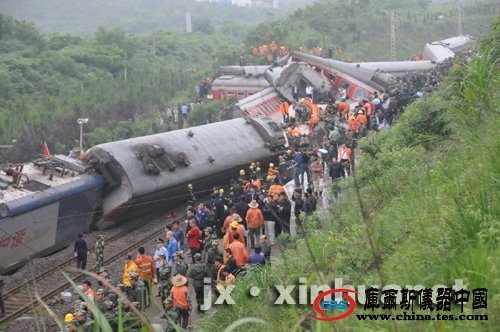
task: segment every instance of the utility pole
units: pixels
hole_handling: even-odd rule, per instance
[[[460,4],[458,6],[458,27],[457,25],[458,30],[458,34],[459,36],[462,35],[462,22],[463,10],[463,6],[464,5]]]
[[[395,14],[393,10],[391,10],[390,15],[390,41],[391,59],[392,61],[396,61],[396,49],[395,30]]]

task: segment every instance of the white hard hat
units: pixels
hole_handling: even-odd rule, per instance
[[[274,165],[275,164],[271,163],[270,162],[269,167],[274,167]]]

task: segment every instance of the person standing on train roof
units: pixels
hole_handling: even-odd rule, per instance
[[[86,240],[83,238],[83,234],[79,234],[78,236],[78,240],[75,242],[74,247],[74,254],[77,260],[76,264],[76,268],[79,269],[85,270],[87,262],[88,248]]]

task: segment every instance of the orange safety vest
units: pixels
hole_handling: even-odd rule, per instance
[[[358,114],[357,118],[356,116],[356,121],[357,121],[361,123],[365,126],[367,126],[368,121],[366,115],[362,114]]]
[[[341,161],[344,154],[345,151],[345,154],[350,163],[352,163],[351,158],[351,150],[348,148],[344,148],[346,149],[339,149],[338,156],[338,161]]]
[[[287,115],[289,112],[289,104],[285,101],[281,103],[280,104],[280,113],[283,115]]]
[[[188,302],[187,297],[188,288],[184,285],[182,286],[175,286],[171,288],[171,291],[173,300],[173,304],[176,305],[176,304],[180,307],[185,310],[189,310],[189,306]]]
[[[85,292],[85,296],[89,299],[91,299],[90,295],[91,297],[92,295],[92,301],[96,300],[95,299],[95,296],[94,291],[90,288]]]
[[[368,102],[363,105],[363,109],[365,110],[365,114],[368,116],[370,116],[372,113],[370,102],[369,104]]]

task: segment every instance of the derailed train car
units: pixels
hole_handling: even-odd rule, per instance
[[[63,156],[50,156],[30,163],[0,170],[0,273],[6,273],[22,265],[31,258],[47,255],[72,243],[77,234],[97,228],[108,228],[136,217],[150,214],[154,211],[164,211],[173,204],[184,203],[191,198],[187,184],[192,184],[195,192],[209,191],[215,185],[227,184],[229,179],[237,175],[240,168],[253,161],[272,162],[284,149],[286,139],[276,123],[268,118],[237,119],[98,145],[89,150],[85,163]]]
[[[286,140],[278,125],[271,120],[262,118],[240,118],[206,125],[98,145],[92,148],[88,155],[87,160],[105,180],[102,218],[96,224],[97,228],[107,228],[136,216],[145,214],[154,209],[164,210],[168,206],[189,199],[188,184],[192,184],[195,191],[210,190],[213,186],[228,182],[230,178],[235,176],[241,167],[253,161],[269,162],[274,160],[277,154],[283,151]]]

